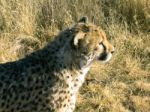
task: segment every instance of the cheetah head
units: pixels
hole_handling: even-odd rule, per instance
[[[106,37],[105,32],[101,29],[99,28],[95,25],[91,23],[88,23],[87,17],[83,17],[76,23],[72,29],[74,32],[74,36],[72,40],[72,47],[74,48],[74,52],[77,58],[75,58],[79,60],[77,61],[80,61],[80,67],[86,66],[91,64],[94,60],[98,60],[104,62],[108,62],[111,58],[114,51],[114,49],[113,45],[110,44]]]

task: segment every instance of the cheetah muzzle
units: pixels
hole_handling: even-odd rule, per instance
[[[13,62],[9,62],[4,64],[0,64],[0,112],[73,112],[75,108],[76,99],[76,95],[79,89],[84,81],[85,76],[89,70],[93,61],[98,60],[105,62],[109,61],[113,52],[114,52],[114,47],[108,42],[104,31],[93,24],[88,22],[86,17],[83,17],[72,27],[65,30],[56,36],[55,40],[51,42],[46,46],[42,49],[37,51],[30,54],[24,58]]]

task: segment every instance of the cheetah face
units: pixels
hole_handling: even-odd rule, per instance
[[[75,35],[73,42],[74,45],[77,50],[77,52],[76,53],[81,55],[83,58],[83,55],[87,63],[90,63],[94,61],[94,60],[98,60],[104,62],[108,62],[111,58],[114,51],[114,49],[113,45],[111,45],[107,39],[105,34],[103,30],[99,28],[95,25],[87,22],[87,18],[85,17],[84,17],[74,26],[74,30],[76,34]]]
[[[104,62],[108,62],[111,58],[113,53],[114,53],[115,49],[114,48],[109,42],[106,37],[105,33],[101,30],[100,32],[100,36],[101,38],[98,44],[96,49],[95,49],[97,53],[98,51],[98,55],[96,56],[97,58],[95,59],[97,59]]]
[[[99,60],[104,62],[108,62],[111,58],[113,53],[114,53],[114,49],[113,45],[110,51],[105,48],[108,46],[104,46],[106,45],[102,42],[99,43],[99,48],[97,48],[103,51],[103,52],[98,55],[97,58]]]

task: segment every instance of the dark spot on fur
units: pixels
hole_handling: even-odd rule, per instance
[[[3,86],[3,85],[0,81],[0,88],[4,87]]]
[[[39,83],[39,79],[36,79],[35,83],[38,84]]]
[[[14,112],[14,109],[11,109],[11,112]]]
[[[66,87],[68,88],[69,86],[67,83]]]
[[[5,103],[3,101],[1,104],[1,107],[4,107],[5,105]]]
[[[25,104],[21,107],[26,108],[29,106],[26,104]]]
[[[34,80],[30,77],[28,77],[28,82],[32,82]]]
[[[64,104],[63,107],[66,107],[66,104]]]
[[[63,101],[63,98],[61,97],[59,97],[58,101]]]
[[[63,94],[63,90],[62,89],[59,93],[61,94],[62,92]]]
[[[1,76],[0,78],[2,81],[6,78],[4,76]]]
[[[31,71],[32,74],[36,73],[36,69],[34,68],[32,68]]]
[[[5,89],[3,89],[3,93],[6,94],[7,92],[7,90]]]
[[[23,96],[22,94],[21,99],[24,100],[25,98],[24,94]]]
[[[74,87],[77,87],[77,84],[75,82]]]
[[[46,100],[47,105],[50,101],[49,99],[46,99]]]
[[[79,81],[77,78],[76,81]]]
[[[83,74],[82,70],[81,72],[80,70],[80,74]]]
[[[6,108],[9,108],[9,104],[8,105],[7,103]]]
[[[42,91],[39,91],[39,95],[43,94],[42,93]]]
[[[37,90],[40,88],[37,86],[36,85],[34,89]]]
[[[7,85],[10,85],[10,81],[8,80],[5,81]]]
[[[33,91],[34,88],[32,87],[31,86],[29,90],[32,91]]]
[[[43,103],[42,106],[45,107],[47,106]]]
[[[44,85],[45,81],[43,80],[42,79],[41,84]]]
[[[67,92],[68,93],[70,93],[69,89]]]
[[[3,97],[2,95],[2,100],[6,100],[7,96],[5,94]]]
[[[40,98],[38,98],[38,102],[41,102],[43,100]]]
[[[66,78],[69,78],[69,76],[66,76]]]
[[[69,97],[65,96],[65,100],[66,99]]]
[[[46,73],[48,74],[50,71],[48,67],[46,67],[45,72]]]
[[[64,65],[64,69],[68,68],[66,67],[68,66]]]
[[[14,100],[15,102],[18,98],[16,95],[14,98]]]
[[[44,91],[48,91],[48,87],[46,87],[45,86]]]
[[[48,80],[52,80],[52,77],[50,76],[48,76]]]

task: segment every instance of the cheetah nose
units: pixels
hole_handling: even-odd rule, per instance
[[[111,51],[111,55],[112,54],[115,52],[115,48],[113,47]]]
[[[116,51],[111,51],[111,55],[112,54]]]

